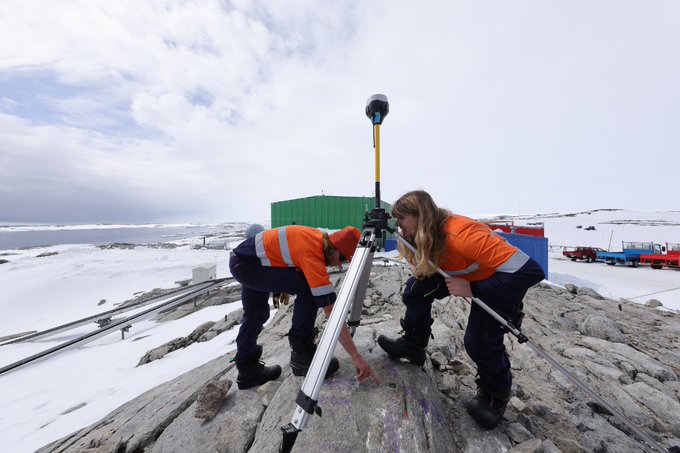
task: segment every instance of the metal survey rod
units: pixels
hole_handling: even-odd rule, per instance
[[[645,432],[630,421],[621,413],[605,400],[597,394],[570,372],[550,356],[531,340],[526,337],[521,331],[511,324],[478,298],[472,297],[472,301],[482,308],[490,315],[496,319],[503,327],[516,336],[520,343],[526,342],[534,351],[569,379],[573,383],[594,400],[609,411],[635,433],[639,436],[639,438],[651,447],[661,453],[675,453],[680,451],[679,447],[672,447],[667,450],[653,439]],[[409,249],[415,253],[417,249],[398,233],[392,231],[394,236]],[[441,268],[437,267],[437,272],[447,279],[452,277],[447,274]],[[469,304],[470,302],[467,297],[463,297]],[[432,266],[436,266],[433,262],[428,260]]]

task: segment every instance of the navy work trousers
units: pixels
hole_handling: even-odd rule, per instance
[[[477,365],[481,385],[491,393],[501,393],[511,388],[512,376],[510,369],[510,362],[503,343],[504,331],[498,321],[473,302],[471,307],[464,339],[465,348],[469,355]],[[485,280],[470,283],[473,295],[481,300],[492,309],[513,323],[517,322],[523,305],[522,301],[528,289],[545,278],[542,268],[531,258],[527,263],[514,273],[497,272]],[[449,293],[444,278],[437,273],[429,277],[419,280],[414,277],[408,279],[403,295],[403,301],[406,306],[405,320],[410,325],[420,329],[429,328],[433,321],[431,317],[431,307],[434,300],[448,297]]]
[[[276,267],[262,266],[258,258],[244,257],[232,255],[229,263],[232,276],[242,285],[242,291],[243,317],[236,340],[237,348],[236,359],[240,360],[249,357],[256,351],[257,339],[270,315],[269,298],[270,293],[285,293],[297,295],[294,303],[291,332],[297,337],[304,338],[314,335],[314,326],[318,308],[309,286],[302,272],[292,267]]]

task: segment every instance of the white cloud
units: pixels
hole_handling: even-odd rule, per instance
[[[77,171],[97,175],[97,186],[134,212],[164,213],[183,220],[267,219],[270,201],[317,194],[370,195],[373,188],[373,156],[370,124],[363,114],[364,101],[375,92],[388,94],[392,110],[382,129],[382,195],[388,202],[415,186],[430,190],[442,204],[465,213],[564,210],[588,207],[672,208],[672,196],[640,183],[624,195],[608,178],[592,177],[575,180],[569,175],[577,168],[615,175],[617,180],[638,180],[643,161],[655,161],[657,175],[668,178],[677,164],[680,60],[679,6],[670,1],[649,5],[577,2],[568,5],[539,2],[477,4],[438,2],[424,9],[407,2],[223,2],[213,1],[23,2],[10,0],[3,5],[8,14],[0,16],[0,41],[13,44],[0,48],[0,110],[20,121],[20,128],[1,135],[0,150],[6,163],[3,187],[21,187],[26,201],[41,190],[34,177],[22,172],[37,160],[53,162],[57,143],[62,164],[44,168],[44,177],[89,206],[85,189],[92,181]],[[19,220],[30,213],[3,209],[0,220]],[[111,216],[130,217],[122,207],[110,211]],[[64,213],[75,199],[62,202]],[[11,194],[2,190],[3,205]]]

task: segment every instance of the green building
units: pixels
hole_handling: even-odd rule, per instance
[[[294,224],[334,230],[350,225],[361,229],[363,225],[364,214],[371,211],[375,206],[375,198],[369,197],[350,197],[321,195],[275,202],[271,203],[271,228]],[[389,213],[391,205],[383,201],[380,206]],[[395,228],[395,220],[390,218],[389,223],[390,227]]]

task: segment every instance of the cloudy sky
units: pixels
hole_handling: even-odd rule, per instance
[[[469,215],[533,213],[606,208],[678,210],[677,181],[680,156],[680,3],[673,0],[548,1],[544,0],[435,1],[189,0],[3,0],[0,6],[0,222],[143,222],[269,220],[270,202],[314,195],[373,196],[375,170],[371,125],[363,110],[371,94],[384,93],[390,100],[390,112],[381,129],[381,184],[383,199],[390,202],[414,187],[429,190],[441,206]]]

